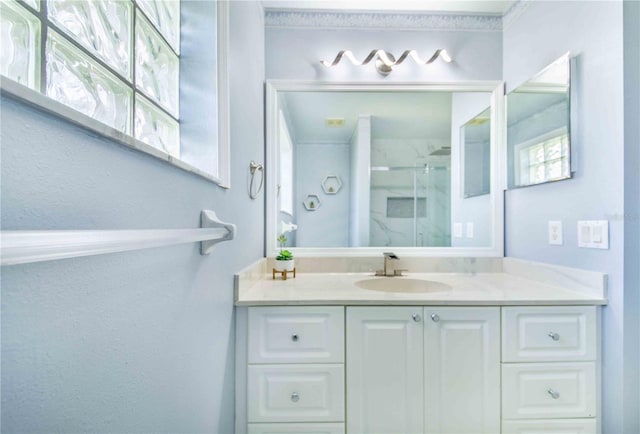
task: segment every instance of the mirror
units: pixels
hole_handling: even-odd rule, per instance
[[[508,161],[508,187],[515,188],[571,178],[570,161],[570,108],[570,58],[568,53],[507,95],[507,139]]]
[[[490,188],[490,106],[463,125],[460,132],[461,140],[463,176],[463,198],[469,198],[489,194]]]
[[[497,143],[491,135],[493,121],[489,107],[501,96],[500,83],[439,86],[418,85],[306,84],[276,82],[268,84],[267,151],[274,164],[268,182],[268,243],[269,255],[277,251],[275,240],[283,232],[287,238],[286,247],[308,249],[334,249],[413,248],[426,249],[460,247],[484,248],[495,253],[501,249],[501,228],[495,228],[501,212],[501,198],[490,194],[490,184],[500,179],[489,168],[497,166]],[[476,195],[483,194],[485,199],[472,204],[461,195],[463,165],[469,172],[466,182]],[[486,117],[482,126],[471,126],[472,119]],[[485,134],[486,141],[479,147],[473,140],[480,140],[480,134]],[[468,150],[461,136],[466,130],[469,138]]]

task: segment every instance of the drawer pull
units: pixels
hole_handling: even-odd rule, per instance
[[[432,321],[435,322],[439,322],[440,320],[440,319],[439,315],[435,314],[432,314],[431,317]]]
[[[548,335],[552,340],[557,341],[561,338],[560,337],[559,334],[552,332],[551,331]]]
[[[414,322],[420,322],[422,318],[421,319],[421,315],[414,313],[413,315],[412,313],[412,318]]]
[[[298,334],[293,334],[291,337],[292,341],[294,342],[298,342],[299,338]]]
[[[556,391],[552,389],[548,389],[547,393],[554,399],[558,399],[560,396],[559,392]]]
[[[300,398],[298,393],[297,392],[293,392],[291,396],[291,401],[295,403],[296,402],[298,402]]]

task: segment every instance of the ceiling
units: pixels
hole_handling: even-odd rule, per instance
[[[517,0],[385,0],[370,1],[365,0],[263,0],[264,8],[270,10],[276,9],[301,10],[307,10],[358,11],[376,11],[389,13],[398,12],[416,12],[427,13],[431,12],[442,13],[463,13],[504,15]]]
[[[426,139],[449,140],[451,132],[451,108],[452,94],[447,92],[399,92],[284,92],[285,113],[293,141],[298,144],[307,143],[349,143],[354,131],[359,115],[372,115],[372,139]],[[345,118],[344,127],[326,127],[326,118]]]

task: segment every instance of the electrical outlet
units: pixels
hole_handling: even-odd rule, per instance
[[[586,248],[605,249],[609,249],[609,222],[605,220],[599,221],[578,221],[577,227],[578,233],[578,246]]]
[[[466,225],[466,237],[469,238],[473,238],[474,236],[474,223],[472,222],[467,222]]]
[[[462,236],[462,223],[454,223],[453,226],[453,237],[457,238],[461,238]]]
[[[548,243],[551,245],[563,245],[563,236],[562,221],[548,221]]]

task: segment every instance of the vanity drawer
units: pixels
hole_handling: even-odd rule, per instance
[[[272,423],[268,424],[248,424],[248,434],[345,434],[345,428],[343,423],[297,423],[275,424]]]
[[[502,365],[502,419],[574,418],[587,418],[596,416],[596,373],[595,362],[577,362],[573,363],[535,363]]]
[[[253,365],[248,367],[248,422],[344,422],[344,365]]]
[[[504,421],[502,425],[502,434],[597,434],[597,424],[595,419],[557,419],[554,420]]]
[[[564,361],[579,361],[596,360],[597,341],[596,330],[596,306],[545,306],[543,307],[506,307],[502,309],[502,358],[503,362]]]
[[[340,306],[324,307],[306,306],[290,307],[261,307],[249,308],[248,321],[248,359],[250,364],[271,363],[344,363],[344,308]]]

